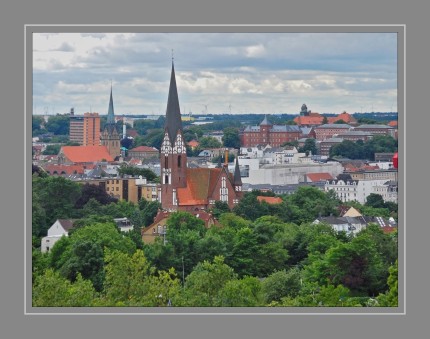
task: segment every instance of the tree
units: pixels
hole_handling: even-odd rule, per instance
[[[55,135],[69,135],[69,130],[70,120],[69,115],[63,115],[57,114],[57,115],[49,117],[48,121],[45,125],[47,131],[52,133]]]
[[[59,152],[62,145],[58,144],[50,144],[52,145],[47,145],[45,150],[41,153],[44,155],[57,155]]]
[[[328,120],[326,116],[325,115],[322,121],[322,124],[328,124]]]
[[[261,284],[257,278],[248,276],[240,280],[235,279],[227,281],[224,286],[221,290],[219,294],[218,299],[217,306],[224,307],[250,307],[263,306],[263,300]]]
[[[37,116],[33,115],[32,118],[32,135],[35,136],[47,131],[44,131],[44,120],[42,116]]]
[[[199,141],[199,148],[201,149],[205,149],[218,148],[222,147],[222,145],[216,138],[212,137],[201,137]]]
[[[60,271],[64,277],[68,278],[72,282],[76,281],[78,274],[81,274],[84,279],[90,280],[97,291],[101,291],[103,286],[104,277],[103,266],[103,250],[99,243],[84,240],[75,242],[72,245],[70,257],[61,268]]]
[[[222,140],[225,147],[233,148],[237,149],[240,148],[240,143],[239,130],[236,128],[232,127],[228,127],[223,130],[223,135]]]
[[[264,294],[265,303],[269,303],[273,301],[280,301],[284,297],[288,296],[293,298],[299,293],[300,289],[300,272],[297,268],[293,268],[287,271],[284,269],[273,273],[262,281],[262,290]]]
[[[215,201],[214,207],[212,208],[211,212],[213,216],[217,219],[224,213],[230,213],[231,211],[229,207],[227,202],[221,201]]]
[[[79,307],[92,306],[93,301],[97,295],[90,281],[84,280],[81,275],[78,275],[75,282],[73,283],[62,277],[56,272],[49,268],[43,275],[37,277],[33,286],[32,301],[32,307]]]
[[[156,180],[157,176],[154,172],[149,169],[145,168],[138,168],[138,167],[126,164],[121,164],[121,165],[118,169],[118,174],[121,176],[127,175],[136,176],[141,176],[145,178],[149,181],[153,181]]]
[[[385,204],[382,196],[378,194],[372,193],[366,197],[366,201],[365,205],[370,207],[377,208],[385,208]]]
[[[388,291],[383,294],[380,294],[377,298],[380,307],[398,307],[398,261],[396,260],[395,264],[389,268],[389,276],[387,282],[388,287],[389,287]]]
[[[206,261],[199,263],[189,275],[186,280],[185,287],[186,298],[188,306],[215,306],[219,305],[221,292],[229,280],[230,281],[236,279],[236,275],[231,267],[225,264],[223,256],[216,256],[212,262]]]
[[[82,186],[81,190],[81,194],[80,198],[76,202],[75,207],[78,209],[82,208],[88,203],[90,199],[94,199],[102,205],[106,205],[113,202],[117,202],[119,200],[109,195],[105,190],[104,190],[102,186],[87,183]]]
[[[44,210],[46,214],[46,225],[52,225],[56,219],[61,219],[72,218],[76,213],[74,208],[76,201],[80,198],[81,192],[81,186],[78,184],[68,179],[61,177],[50,177],[43,178],[39,177],[37,178],[33,177],[33,190],[39,198],[40,205]]]
[[[303,147],[299,148],[299,152],[304,152],[308,154],[310,152],[314,155],[318,153],[318,150],[316,144],[316,140],[312,138],[307,138]]]
[[[347,123],[343,120],[341,119],[337,119],[339,120],[334,121],[334,124],[345,124]]]

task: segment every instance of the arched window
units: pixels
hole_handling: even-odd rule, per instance
[[[169,157],[165,156],[165,168],[168,168],[168,158]]]
[[[181,155],[179,155],[177,159],[178,167],[179,168],[181,168]]]

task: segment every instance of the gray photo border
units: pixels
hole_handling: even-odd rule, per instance
[[[26,100],[24,117],[25,123],[25,137],[24,166],[27,172],[24,183],[27,197],[26,202],[31,195],[31,175],[30,166],[31,160],[28,156],[31,152],[32,77],[32,33],[41,33],[79,32],[86,33],[100,32],[104,33],[111,32],[170,32],[174,33],[183,32],[208,32],[242,32],[246,33],[259,32],[277,32],[281,33],[294,32],[382,32],[397,33],[398,39],[398,86],[399,154],[405,160],[405,106],[406,102],[405,98],[406,26],[402,25],[25,25],[25,96]],[[24,313],[28,315],[77,315],[81,314],[94,315],[128,315],[132,314],[149,315],[267,315],[275,314],[284,315],[406,315],[406,267],[405,263],[406,255],[406,245],[405,180],[406,176],[405,161],[401,161],[399,169],[399,209],[399,228],[399,306],[391,308],[319,308],[293,307],[217,308],[152,308],[69,308],[31,307],[31,253],[28,249],[31,241],[31,204],[25,204],[24,224],[25,242],[24,249],[25,257],[24,264],[25,268]]]

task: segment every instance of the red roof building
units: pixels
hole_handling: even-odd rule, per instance
[[[212,208],[216,201],[225,201],[232,209],[238,202],[242,195],[242,183],[237,159],[234,175],[228,172],[228,166],[213,169],[205,168],[188,168],[186,149],[183,134],[181,116],[175,76],[174,66],[172,62],[171,76],[166,113],[166,118],[163,139],[160,152],[160,174],[161,187],[159,193],[160,199],[163,209],[171,211],[179,210],[193,211]]]
[[[106,146],[63,146],[60,150],[58,157],[58,164],[85,163],[91,163],[104,161],[109,162],[113,162],[114,160],[111,155],[110,155]]]
[[[309,173],[308,172],[307,177],[308,182],[317,182],[322,181],[331,180],[334,178],[328,173]]]
[[[67,165],[53,164],[49,164],[45,166],[44,165],[44,169],[48,174],[53,175],[65,175],[80,174],[84,174],[84,169],[85,169],[83,165]]]

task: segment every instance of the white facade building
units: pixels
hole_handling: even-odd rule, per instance
[[[73,221],[69,219],[57,219],[52,226],[48,229],[47,236],[42,238],[41,243],[41,253],[49,252],[57,241],[64,236],[68,236],[68,232],[73,226]]]
[[[356,201],[362,204],[365,204],[369,195],[373,193],[376,194],[380,194],[384,199],[384,201],[388,201],[397,202],[397,185],[390,184],[385,180],[331,180],[326,182],[325,191],[334,190],[338,198],[343,202],[352,201]]]
[[[336,177],[343,172],[343,166],[338,162],[329,162],[327,163],[318,163],[292,164],[272,165],[274,164],[263,165],[258,168],[249,168],[249,176],[242,178],[242,182],[255,185],[259,184],[282,185],[297,184],[302,181],[307,173],[329,173],[332,177]],[[241,166],[245,164],[244,160],[238,159]]]

